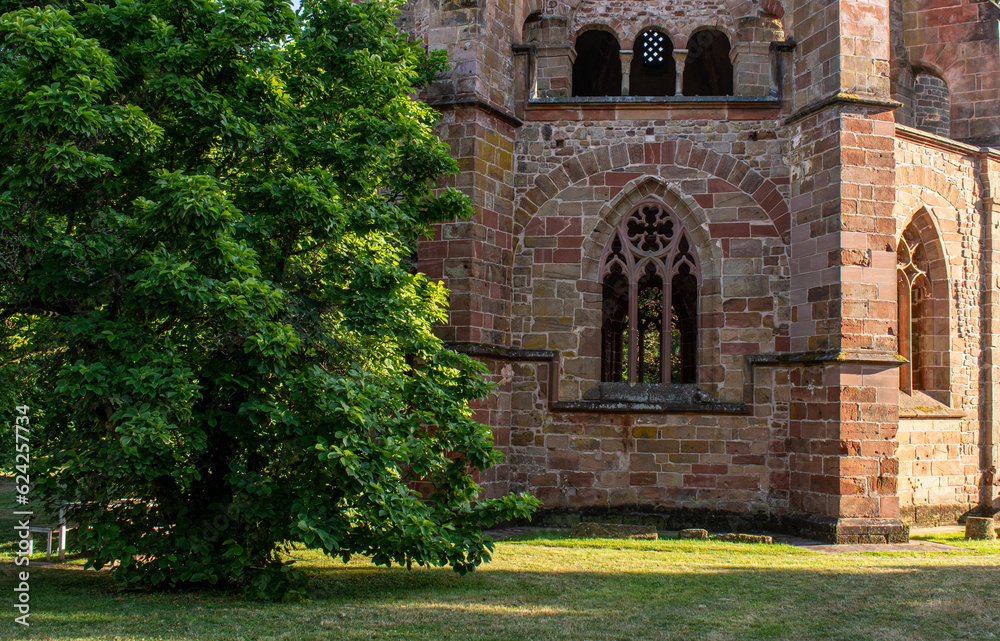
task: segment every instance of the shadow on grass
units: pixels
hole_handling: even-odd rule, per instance
[[[995,639],[1000,628],[1000,572],[991,566],[918,564],[909,558],[883,558],[867,564],[789,568],[746,565],[704,566],[662,554],[646,569],[626,552],[612,555],[604,569],[579,571],[568,565],[532,570],[545,550],[461,577],[445,569],[388,569],[362,565],[306,568],[312,579],[312,600],[296,604],[260,604],[213,592],[182,594],[119,594],[108,576],[50,566],[32,572],[32,628],[27,632],[7,619],[0,623],[0,638],[20,637],[46,639],[425,639],[572,640],[611,639],[912,639]],[[3,568],[4,585],[11,576],[10,566]]]

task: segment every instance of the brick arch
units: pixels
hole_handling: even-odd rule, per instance
[[[906,165],[897,168],[900,185],[897,189],[894,216],[897,223],[893,241],[897,246],[904,231],[911,223],[916,225],[921,239],[928,249],[928,259],[938,276],[932,281],[933,315],[937,320],[932,333],[932,347],[925,349],[936,358],[939,369],[932,375],[937,382],[927,391],[938,400],[956,407],[961,393],[950,390],[950,383],[964,367],[962,352],[950,349],[950,339],[956,334],[959,321],[956,304],[952,299],[953,275],[961,256],[949,255],[948,246],[961,247],[962,238],[958,226],[959,212],[968,212],[972,204],[966,200],[962,193],[943,172],[926,166]]]
[[[643,176],[630,182],[599,211],[597,227],[585,237],[582,249],[582,279],[592,281],[599,281],[600,260],[605,247],[612,233],[623,217],[631,213],[638,204],[644,201],[655,200],[672,210],[680,220],[694,245],[700,265],[703,279],[718,278],[721,274],[722,249],[718,240],[713,241],[709,229],[709,219],[704,210],[692,199],[684,195],[676,185],[656,176]]]
[[[522,235],[525,227],[543,204],[568,186],[587,179],[594,174],[632,167],[636,167],[640,173],[647,173],[640,168],[644,165],[674,165],[698,170],[722,181],[723,186],[732,187],[731,191],[743,191],[761,207],[770,221],[768,235],[779,236],[787,233],[790,228],[789,208],[777,185],[737,158],[696,145],[684,138],[660,143],[621,143],[611,146],[599,147],[566,159],[561,165],[535,180],[535,185],[525,192],[516,207],[513,234],[516,239]]]
[[[622,48],[623,36],[620,26],[603,22],[596,21],[590,22],[582,26],[570,35],[570,45],[575,48],[578,37],[582,34],[589,31],[604,31],[613,35],[619,43],[619,48]]]
[[[518,2],[515,7],[514,20],[514,36],[512,42],[517,43],[523,43],[524,39],[524,24],[529,17],[535,14],[544,14],[544,4],[543,0],[525,0],[522,2]]]
[[[944,242],[950,237],[958,238],[957,218],[960,212],[968,210],[970,206],[962,192],[946,174],[937,169],[924,165],[897,165],[897,177],[896,200],[893,211],[896,222],[895,239],[897,243],[901,233],[920,207],[926,207],[933,216],[935,227]]]
[[[937,226],[936,218],[926,206],[920,206],[911,215],[906,225],[899,227],[899,238],[909,228],[924,248],[927,261],[927,279],[930,285],[927,297],[923,305],[923,313],[918,322],[921,327],[919,347],[923,362],[920,369],[921,380],[914,381],[914,387],[929,394],[938,400],[950,404],[952,372],[957,363],[952,361],[951,338],[954,334],[955,323],[951,313],[951,291],[946,248]],[[901,337],[904,328],[898,328]]]
[[[910,64],[914,79],[918,73],[929,73],[945,81],[952,95],[957,92],[970,89],[969,84],[975,80],[974,74],[967,73],[967,57],[963,55],[956,43],[948,43],[940,44],[927,44],[923,49],[923,55],[918,58],[912,58]]]
[[[632,23],[623,27],[625,36],[621,41],[623,50],[629,50],[633,48],[636,40],[642,33],[648,29],[655,29],[666,35],[670,38],[673,47],[676,49],[684,47],[676,41],[680,34],[675,27],[671,27],[664,21],[660,19],[649,18],[640,22]]]
[[[781,0],[759,0],[759,4],[756,0],[726,0],[726,4],[734,20],[739,20],[740,18],[757,17],[762,14],[777,17],[787,29],[785,23],[785,10]]]
[[[784,19],[785,11],[783,6],[779,0],[760,0],[760,10],[765,13],[775,16],[779,19]]]
[[[928,255],[928,260],[933,263],[939,262],[941,273],[945,279],[951,280],[951,267],[942,231],[939,217],[934,212],[942,210],[942,204],[928,203],[924,199],[916,198],[916,205],[907,203],[903,206],[912,210],[903,220],[902,224],[898,224],[894,238],[897,246],[906,228],[914,225],[921,230],[920,236],[921,240],[927,243]],[[951,209],[950,204],[944,202],[944,208]],[[957,236],[957,227],[953,231]]]
[[[733,26],[721,24],[714,24],[692,23],[693,26],[688,27],[678,35],[682,38],[683,45],[679,45],[679,48],[686,47],[689,40],[694,34],[704,30],[713,30],[724,34],[728,38],[731,47],[736,41],[736,31]]]

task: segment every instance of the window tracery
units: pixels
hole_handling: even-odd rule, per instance
[[[694,383],[697,336],[697,296],[700,273],[696,256],[686,230],[674,213],[658,202],[647,202],[640,205],[620,222],[608,243],[602,259],[603,311],[602,336],[602,381],[655,384]]]
[[[904,232],[897,247],[897,275],[898,345],[899,353],[909,362],[900,367],[900,389],[907,393],[924,387],[922,379],[923,369],[925,365],[921,347],[925,314],[924,303],[928,296],[930,282],[928,278],[928,267],[923,245],[915,238]]]

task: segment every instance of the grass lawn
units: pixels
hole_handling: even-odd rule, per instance
[[[379,569],[360,559],[346,566],[309,551],[301,552],[299,564],[311,574],[312,600],[297,604],[260,604],[220,592],[170,593],[125,593],[117,591],[107,572],[81,571],[82,559],[56,565],[31,564],[31,629],[14,624],[12,548],[3,548],[2,581],[8,602],[0,624],[0,638],[115,640],[164,639],[278,639],[559,640],[871,639],[878,640],[1000,639],[1000,543],[985,544],[953,552],[890,554],[823,554],[793,547],[671,540],[644,542],[571,540],[547,534],[498,543],[493,562],[465,578],[443,569]],[[0,539],[10,539],[8,520],[3,521]],[[0,504],[5,520],[11,507]]]

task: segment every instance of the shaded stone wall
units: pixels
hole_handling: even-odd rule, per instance
[[[940,0],[903,0],[903,17],[904,39],[911,67],[918,70],[931,70],[946,81],[951,94],[951,138],[976,144],[995,145],[1000,141],[1000,103],[997,99],[1000,86],[1000,47],[997,24],[1000,11],[991,0],[968,0],[961,2],[948,2]]]

